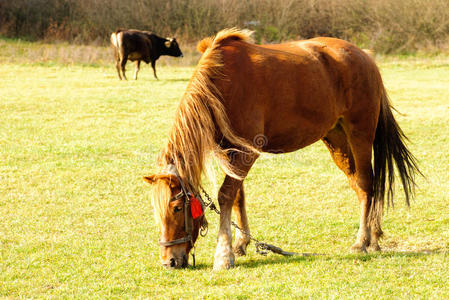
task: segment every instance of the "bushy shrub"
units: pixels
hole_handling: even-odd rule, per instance
[[[350,40],[362,46],[384,53],[414,51],[418,49],[440,48],[448,46],[449,28],[449,1],[445,0],[261,0],[139,0],[132,1],[114,0],[15,0],[13,1],[0,1],[0,33],[9,37],[18,37],[31,39],[62,40],[79,43],[107,43],[111,32],[118,28],[131,28],[149,30],[163,36],[175,35],[185,42],[193,42],[227,27],[249,28],[256,31],[256,41],[271,42],[319,36],[331,36]]]

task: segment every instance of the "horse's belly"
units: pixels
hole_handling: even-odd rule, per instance
[[[265,152],[278,154],[292,152],[300,149],[312,144],[321,139],[324,135],[319,132],[311,133],[310,131],[309,133],[301,135],[297,133],[289,135],[281,135],[269,138],[266,138],[267,144],[261,148]]]
[[[335,115],[321,115],[322,119],[317,118],[301,117],[297,116],[293,119],[284,118],[284,122],[278,121],[275,126],[273,123],[269,124],[265,124],[265,137],[266,143],[262,148],[264,152],[278,153],[292,152],[310,145],[323,138],[333,126],[334,126],[338,119]]]

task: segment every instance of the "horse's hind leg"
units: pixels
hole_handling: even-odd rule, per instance
[[[365,252],[367,247],[370,245],[371,237],[370,229],[368,221],[368,216],[371,203],[372,185],[371,156],[371,145],[367,142],[360,141],[357,147],[352,147],[348,140],[348,136],[340,123],[322,139],[328,148],[333,159],[336,164],[346,175],[352,188],[356,193],[361,206],[360,225],[356,242],[352,247],[353,250]]]
[[[377,120],[373,118],[366,118],[366,120],[359,123],[349,124],[349,141],[354,156],[356,168],[355,178],[358,189],[357,193],[361,204],[362,215],[361,218],[365,218],[363,228],[370,231],[370,235],[359,234],[359,238],[354,246],[355,250],[359,247],[369,246],[371,250],[380,251],[379,240],[382,234],[381,225],[381,214],[376,214],[370,211],[374,201],[373,192],[373,179],[372,156],[372,152]],[[365,242],[363,237],[367,237]]]
[[[243,184],[238,191],[236,196],[234,200],[233,210],[236,216],[237,225],[248,234],[250,233],[249,228],[246,211],[245,198]],[[250,242],[250,238],[245,234],[240,231],[241,230],[236,229],[235,234],[235,241],[233,251],[236,256],[241,256],[246,255],[246,248]]]

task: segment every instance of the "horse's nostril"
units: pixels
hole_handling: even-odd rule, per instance
[[[172,268],[176,266],[176,262],[174,258],[171,258],[170,261],[170,267],[172,267]]]

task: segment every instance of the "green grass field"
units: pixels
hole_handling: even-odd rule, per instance
[[[151,69],[143,65],[138,81],[119,82],[112,64],[89,65],[83,64],[18,60],[12,63],[0,54],[0,264],[0,297],[25,298],[125,298],[150,297],[173,298],[372,298],[449,298],[449,57],[380,58],[379,62],[385,83],[395,106],[402,114],[396,114],[399,124],[410,139],[409,148],[419,160],[421,169],[427,178],[417,178],[419,188],[409,210],[405,205],[402,192],[398,187],[395,208],[385,212],[384,225],[383,254],[351,254],[349,249],[357,234],[359,213],[358,202],[345,177],[332,162],[326,148],[319,143],[294,153],[282,155],[264,155],[257,161],[245,183],[251,231],[257,238],[278,245],[288,251],[319,253],[323,256],[286,258],[270,254],[266,257],[256,254],[251,244],[248,256],[237,259],[235,269],[216,272],[212,270],[218,219],[212,212],[208,212],[209,234],[197,242],[197,267],[176,271],[165,270],[159,263],[158,236],[150,199],[150,187],[141,179],[155,170],[154,163],[171,127],[175,109],[193,71],[193,67],[158,66],[159,81],[153,79]],[[207,181],[207,189],[215,195],[223,174],[217,171],[217,186]],[[132,77],[132,66],[128,64],[128,76]]]

